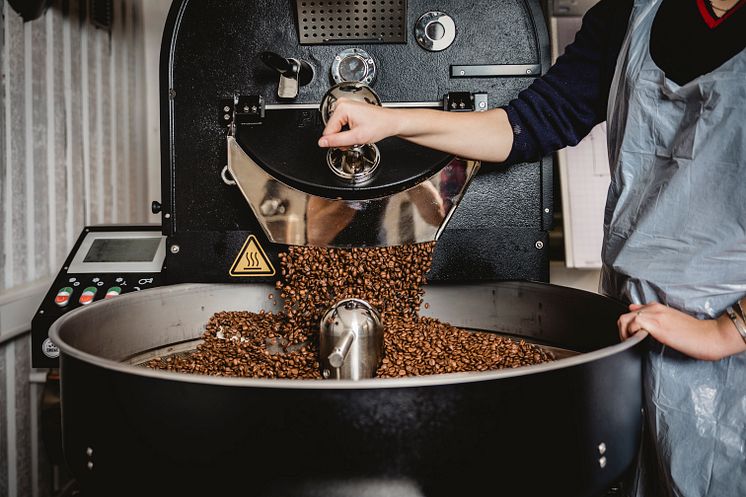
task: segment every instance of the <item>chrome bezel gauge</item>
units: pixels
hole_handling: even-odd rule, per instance
[[[331,69],[332,78],[336,84],[344,82],[360,82],[370,86],[375,81],[377,70],[375,60],[366,51],[359,48],[350,48],[344,50],[335,56]],[[363,71],[362,78],[358,79],[346,79],[342,74],[342,64],[355,59],[359,60],[363,66]]]

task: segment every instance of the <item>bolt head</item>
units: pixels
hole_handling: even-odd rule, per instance
[[[170,248],[171,253],[175,254],[179,253],[180,249],[179,245],[173,244]]]
[[[599,454],[604,455],[607,449],[606,444],[602,442],[598,446],[598,450]]]
[[[598,461],[600,467],[604,469],[607,464],[607,460],[606,457],[601,457]]]
[[[541,241],[537,241],[535,245],[535,247],[539,250],[543,249],[544,247],[544,243]]]

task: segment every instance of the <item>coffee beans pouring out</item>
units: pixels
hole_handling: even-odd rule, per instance
[[[281,279],[276,285],[284,302],[281,313],[219,312],[212,316],[206,326],[202,342],[194,351],[151,360],[146,365],[152,368],[181,372],[223,376],[312,379],[321,378],[318,361],[318,330],[321,316],[333,304],[343,299],[354,298],[365,300],[380,312],[385,327],[383,359],[377,377],[402,377],[457,372],[482,371],[536,364],[552,360],[551,355],[535,345],[485,332],[465,331],[431,318],[419,316],[427,273],[431,266],[434,243],[389,247],[339,249],[315,247],[290,247],[287,253],[281,255]]]

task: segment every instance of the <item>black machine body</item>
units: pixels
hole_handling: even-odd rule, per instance
[[[281,206],[279,217],[292,217],[302,223],[309,217],[309,209],[268,189],[252,209],[226,173],[226,140],[230,135],[262,170],[289,188],[327,199],[359,200],[392,196],[435,174],[452,158],[396,139],[380,142],[381,160],[377,175],[364,185],[345,183],[332,175],[325,163],[326,152],[315,144],[324,128],[318,106],[331,86],[345,77],[363,80],[378,94],[385,106],[419,107],[460,111],[486,111],[506,104],[549,67],[549,45],[545,24],[538,0],[521,0],[433,3],[423,0],[374,3],[315,2],[261,0],[242,2],[178,0],[172,6],[163,41],[161,59],[162,222],[168,245],[179,249],[167,252],[168,273],[173,282],[271,282],[286,243],[275,243],[258,220],[259,209]],[[548,235],[553,215],[551,158],[532,163],[507,165],[483,164],[439,234],[430,281],[527,280],[548,281]],[[363,246],[381,244],[372,221],[361,220],[343,244]],[[268,257],[261,270],[236,271],[234,266],[250,242]]]

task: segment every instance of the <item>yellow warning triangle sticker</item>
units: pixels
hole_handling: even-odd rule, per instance
[[[236,277],[254,277],[275,276],[275,269],[263,249],[254,235],[250,235],[247,239],[232,266],[229,275]]]

